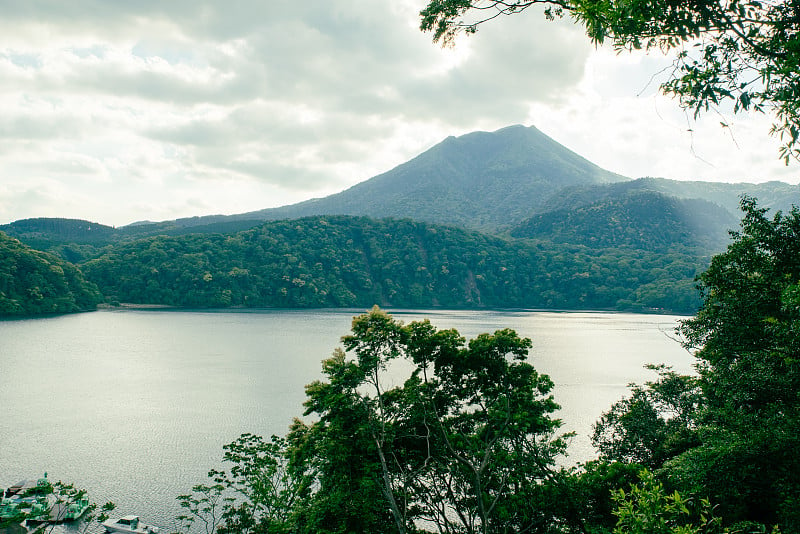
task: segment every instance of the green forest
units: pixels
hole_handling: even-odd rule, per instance
[[[124,238],[99,225],[67,220],[34,220],[38,234],[27,233],[29,243],[37,243],[61,258],[35,251],[10,238],[3,238],[7,251],[16,246],[16,256],[4,263],[6,280],[0,290],[7,303],[0,310],[0,315],[12,315],[90,310],[101,300],[109,304],[127,303],[192,308],[285,308],[381,306],[403,308],[512,308],[695,312],[700,302],[694,279],[710,262],[708,248],[672,244],[668,249],[648,250],[618,243],[608,247],[553,242],[550,238],[514,238],[488,235],[474,231],[414,221],[346,216],[316,216],[300,219],[268,222],[247,230],[229,233],[215,232],[214,226],[190,233]],[[45,285],[34,279],[42,258],[64,271],[67,282]],[[37,291],[46,289],[40,299]]]
[[[28,315],[65,313],[92,310],[101,302],[102,297],[96,285],[86,280],[80,270],[70,263],[51,254],[34,250],[0,232],[0,315]]]
[[[465,167],[470,187],[453,187],[448,197],[436,193],[445,166],[440,158],[427,160],[425,171],[400,169],[433,192],[416,196],[429,221],[304,214],[308,217],[264,222],[209,217],[204,228],[166,223],[117,229],[63,220],[29,222],[37,240],[25,243],[0,232],[0,316],[78,312],[121,303],[156,304],[186,308],[269,307],[362,307],[370,310],[356,318],[331,356],[322,361],[321,377],[305,386],[305,401],[284,436],[243,435],[223,447],[222,462],[177,500],[183,512],[177,519],[185,534],[337,534],[360,533],[436,534],[790,534],[800,529],[800,208],[771,212],[748,196],[741,197],[742,221],[727,241],[708,227],[727,224],[723,213],[705,203],[681,202],[650,194],[590,196],[589,184],[615,191],[620,180],[568,156],[572,190],[561,201],[587,196],[585,204],[531,212],[531,203],[545,204],[560,153],[544,152],[546,171],[523,196],[492,178],[506,174],[524,182],[531,175],[505,172],[508,159],[492,161],[490,177]],[[719,114],[721,127],[729,130],[728,113],[769,112],[783,162],[800,162],[800,6],[797,1],[529,0],[429,0],[418,16],[421,29],[446,46],[496,19],[530,10],[552,21],[566,17],[583,27],[593,45],[609,44],[617,51],[657,51],[673,56],[659,87],[690,115]],[[557,387],[527,360],[533,341],[505,328],[467,340],[455,329],[439,330],[426,320],[404,324],[383,307],[603,309],[687,313],[676,334],[694,359],[696,373],[685,375],[653,362],[653,380],[634,385],[596,421],[591,438],[598,458],[572,467],[564,460],[571,435],[561,432]],[[378,184],[392,194],[378,199],[411,217],[393,187],[405,181],[379,180],[331,201],[355,206]],[[474,154],[454,139],[441,144],[436,154],[454,153],[454,161],[465,162]],[[475,202],[490,197],[489,211],[480,212],[463,200],[466,190]],[[111,502],[85,520],[83,533],[114,507]],[[491,235],[434,223],[464,224],[505,234]],[[406,370],[402,382],[386,380],[389,368]],[[84,493],[67,484],[54,490],[81,499]],[[680,213],[687,217],[653,220],[654,213]]]
[[[405,220],[375,220],[361,217],[329,216],[266,223],[254,229],[234,234],[196,234],[180,236],[159,236],[114,245],[97,257],[79,265],[84,273],[113,302],[150,303],[187,307],[369,307],[375,304],[394,307],[618,309],[656,308],[691,313],[699,303],[692,281],[709,260],[682,250],[663,255],[639,250],[600,249],[538,241],[504,239],[471,231]]]

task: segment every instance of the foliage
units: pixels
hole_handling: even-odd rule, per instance
[[[777,118],[772,130],[782,141],[781,154],[786,161],[800,158],[800,20],[797,3],[790,0],[763,1],[759,0],[701,0],[690,2],[654,0],[478,0],[431,0],[421,13],[421,30],[432,31],[434,40],[449,44],[459,32],[474,33],[479,24],[500,16],[518,13],[534,6],[541,6],[546,17],[550,19],[567,15],[584,27],[590,39],[598,45],[610,40],[617,50],[657,49],[665,52],[674,52],[674,67],[669,78],[661,87],[665,93],[677,97],[682,106],[693,111],[695,116],[728,102],[734,112],[771,110]]]
[[[697,316],[682,323],[682,332],[690,347],[696,348],[701,386],[707,407],[703,422],[702,446],[688,453],[675,467],[677,474],[696,486],[703,486],[720,505],[726,518],[781,525],[787,531],[800,530],[800,483],[794,474],[800,472],[800,463],[795,452],[800,444],[800,361],[798,357],[798,309],[797,288],[800,281],[800,212],[796,207],[786,214],[778,212],[771,218],[748,197],[741,202],[744,215],[740,230],[725,253],[717,256],[700,279],[705,301]]]
[[[604,460],[639,464],[651,469],[659,468],[669,459],[699,444],[697,433],[698,413],[703,400],[696,377],[678,374],[663,366],[647,365],[660,374],[656,382],[648,382],[643,386],[631,384],[632,390],[630,396],[615,403],[595,425],[592,440]]]
[[[690,313],[699,304],[691,281],[708,260],[684,251],[665,255],[633,250],[598,250],[538,241],[510,241],[473,232],[405,220],[382,220],[337,216],[267,223],[259,228],[231,235],[162,236],[116,245],[100,257],[80,265],[88,279],[98,284],[109,301],[194,307],[366,307],[376,304],[398,307],[447,307],[456,308],[497,307],[588,309],[626,309],[663,308]]]
[[[700,501],[698,511],[690,510],[694,503],[683,497],[676,491],[670,494],[666,493],[663,486],[650,471],[644,470],[639,473],[640,484],[631,486],[628,492],[622,489],[617,490],[612,497],[617,506],[614,514],[619,518],[613,534],[696,534],[721,532],[720,519],[713,516],[710,502],[704,499]],[[697,515],[699,524],[694,524],[692,515]]]
[[[555,436],[561,421],[550,416],[558,407],[550,393],[554,383],[524,360],[532,343],[508,329],[479,336],[468,342],[454,330],[438,330],[426,320],[405,325],[376,307],[353,320],[352,334],[341,338],[346,351],[338,348],[323,364],[323,379],[307,385],[306,415],[316,416],[309,425],[296,419],[285,439],[274,437],[270,443],[248,433],[226,447],[225,459],[235,465],[227,472],[211,470],[212,486],[195,486],[193,494],[178,497],[189,513],[180,518],[188,532],[199,517],[208,533],[317,533],[392,532],[489,533],[543,531],[563,520],[565,509],[554,506],[569,488],[567,483],[553,482],[564,476],[554,468],[554,459],[565,451],[566,436]]]
[[[181,507],[186,511],[175,518],[181,523],[181,529],[187,532],[192,532],[196,524],[202,524],[204,534],[213,534],[221,523],[226,506],[233,507],[234,498],[225,496],[226,487],[217,479],[217,472],[213,470],[209,473],[209,477],[215,479],[213,485],[199,484],[193,486],[190,494],[179,495],[177,499]]]
[[[299,505],[310,490],[310,480],[294,468],[290,458],[286,439],[274,436],[268,441],[257,435],[243,434],[233,442],[224,446],[224,460],[232,465],[228,471],[211,470],[208,475],[212,483],[194,485],[191,493],[178,496],[179,505],[186,511],[177,518],[186,533],[196,531],[199,524],[205,534],[281,534],[290,532],[295,520],[294,515]]]
[[[553,383],[524,361],[531,342],[508,329],[481,335],[466,344],[455,330],[438,330],[426,321],[404,325],[375,307],[372,311],[353,320],[353,335],[343,337],[344,347],[353,353],[352,359],[340,350],[322,366],[328,382],[318,381],[307,387],[307,414],[317,414],[320,421],[310,428],[327,445],[336,445],[320,458],[320,482],[315,501],[361,499],[360,495],[351,495],[352,489],[371,483],[372,494],[387,506],[397,532],[412,532],[418,522],[435,527],[440,532],[488,532],[523,531],[548,522],[548,511],[536,505],[541,495],[541,482],[548,477],[555,457],[564,451],[564,440],[552,436],[561,423],[548,415],[558,408],[549,394]],[[356,454],[361,458],[358,485],[338,470]],[[390,386],[389,365],[411,369],[402,386]]]
[[[0,232],[0,316],[9,315],[26,315],[50,313],[65,313],[95,309],[102,297],[95,285],[86,281],[83,275],[75,266],[52,255],[34,250]]]
[[[604,458],[639,462],[653,469],[662,480],[687,495],[708,496],[729,528],[738,532],[766,531],[776,526],[791,533],[800,529],[800,485],[796,475],[800,470],[796,451],[800,445],[800,364],[798,360],[800,335],[800,210],[794,208],[787,214],[777,213],[771,218],[747,196],[740,203],[745,216],[727,251],[714,257],[708,270],[699,279],[705,302],[696,316],[681,323],[680,331],[687,347],[695,352],[698,377],[684,377],[660,368],[660,380],[634,387],[631,396],[615,404],[596,425],[595,440]]]
[[[564,534],[610,534],[617,522],[617,518],[613,513],[617,506],[611,498],[617,490],[626,489],[638,480],[638,474],[643,467],[639,465],[612,461],[594,460],[571,468],[562,468],[544,483],[542,488],[546,498],[541,501],[541,506],[550,511],[554,520],[541,532],[550,532]]]

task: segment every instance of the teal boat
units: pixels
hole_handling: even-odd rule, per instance
[[[34,481],[25,480],[17,483],[4,490],[0,502],[0,521],[16,520],[33,520],[46,521],[50,514],[50,500],[48,496],[52,494],[52,487],[47,480],[46,473],[44,477]]]
[[[53,487],[47,479],[47,472],[44,477],[34,481],[23,480],[4,490],[0,499],[0,522],[7,522],[11,520],[15,522],[44,523],[58,523],[77,520],[87,511],[90,505],[88,498],[81,493],[78,498],[68,501],[60,500],[54,493]]]

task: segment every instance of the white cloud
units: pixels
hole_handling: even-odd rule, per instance
[[[531,123],[599,165],[630,176],[657,175],[676,178],[797,181],[797,172],[777,162],[777,142],[766,137],[768,118],[730,120],[738,146],[713,116],[689,127],[673,102],[657,96],[649,77],[663,67],[663,59],[593,51],[580,29],[565,21],[549,23],[534,13],[510,17],[483,27],[475,36],[459,40],[454,49],[441,49],[418,31],[417,14],[424,0],[402,0],[377,7],[373,0],[344,0],[309,4],[244,1],[103,2],[99,0],[0,2],[0,185],[0,222],[35,216],[70,216],[119,225],[142,219],[156,220],[212,213],[237,213],[331,194],[406,161],[446,137],[479,129],[492,130],[514,123]]]
[[[767,134],[772,118],[768,115],[736,115],[709,113],[695,120],[691,112],[680,109],[676,101],[658,93],[659,77],[651,78],[671,65],[668,58],[638,54],[618,55],[609,49],[599,49],[589,57],[582,82],[569,92],[564,102],[554,105],[533,103],[528,119],[549,135],[600,166],[630,177],[655,176],[676,179],[739,182],[761,182],[778,179],[796,184],[800,178],[797,165],[787,167],[778,158],[778,141]]]

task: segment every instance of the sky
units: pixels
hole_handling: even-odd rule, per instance
[[[460,37],[452,47],[442,48],[417,28],[424,0],[349,0],[293,2],[270,0],[134,0],[122,2],[103,0],[0,0],[0,224],[31,217],[69,217],[118,226],[144,220],[158,221],[198,215],[241,213],[330,195],[397,166],[451,135],[494,130],[517,123],[535,127],[601,167],[630,177],[655,176],[675,179],[737,182],[800,181],[800,164],[785,166],[778,156],[779,141],[769,135],[770,115],[708,115],[695,122],[670,99],[658,94],[658,84],[670,60],[659,55],[631,54],[591,46],[581,28],[566,20],[549,22],[532,10],[486,24],[475,35]]]

